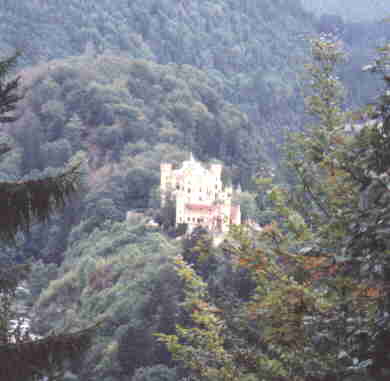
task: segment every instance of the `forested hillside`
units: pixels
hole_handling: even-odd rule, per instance
[[[93,56],[102,53],[151,60],[160,64],[174,63],[191,65],[203,70],[212,78],[224,82],[224,98],[234,104],[247,114],[256,127],[257,135],[263,142],[263,148],[276,160],[279,149],[274,145],[280,142],[285,130],[294,128],[302,122],[302,104],[299,97],[301,80],[298,68],[304,64],[305,37],[324,31],[333,31],[339,20],[319,22],[296,1],[251,1],[229,2],[224,0],[212,1],[131,1],[119,0],[114,3],[109,1],[75,1],[63,2],[38,0],[19,3],[3,0],[0,7],[0,29],[3,37],[0,45],[5,53],[19,47],[23,52],[22,63],[33,64],[52,59],[87,53]],[[348,99],[350,105],[365,104],[375,87],[358,69],[373,54],[373,48],[384,35],[384,28],[371,32],[370,26],[351,25],[351,31],[343,37],[351,52],[350,65],[346,79],[352,89]]]
[[[224,83],[189,65],[161,65],[147,60],[132,60],[124,57],[105,54],[95,56],[85,55],[42,63],[21,72],[25,94],[17,112],[19,119],[3,129],[1,139],[14,147],[1,161],[1,179],[8,180],[54,174],[77,156],[84,162],[83,190],[71,205],[45,225],[34,225],[29,232],[19,237],[16,247],[6,247],[2,254],[2,262],[33,262],[27,303],[34,306],[34,332],[44,335],[51,329],[82,328],[103,319],[104,324],[82,367],[75,365],[77,371],[83,379],[102,377],[130,377],[136,369],[159,364],[171,366],[171,358],[166,349],[153,338],[154,331],[173,332],[180,295],[180,282],[174,274],[170,258],[183,251],[182,246],[163,235],[174,228],[165,210],[160,210],[159,196],[160,162],[165,161],[180,164],[192,152],[206,163],[217,158],[225,163],[225,176],[236,184],[253,187],[251,176],[268,162],[256,145],[253,123],[236,107],[223,99]],[[244,191],[243,198],[253,214],[257,208],[253,196]],[[161,222],[161,229],[146,227],[151,217]],[[143,213],[125,222],[126,213],[131,210]],[[131,341],[134,335],[145,346],[142,351]],[[136,352],[140,358],[133,363],[127,364],[126,355],[134,357]],[[168,285],[161,285],[166,276]]]
[[[16,3],[3,0],[3,5],[0,9],[0,26],[3,37],[2,41],[5,51],[17,47],[24,51],[23,60],[29,64],[83,53],[98,54],[105,53],[135,58],[149,59],[162,64],[173,62],[179,64],[189,64],[206,71],[210,77],[224,82],[224,98],[240,106],[242,111],[248,113],[266,141],[265,145],[272,153],[273,141],[281,134],[279,126],[298,122],[295,114],[297,82],[296,63],[302,60],[304,53],[303,36],[314,33],[313,18],[295,1],[282,2],[266,1],[260,3],[256,1],[228,2],[224,0],[212,1],[131,1],[119,0],[114,3],[109,1],[71,1],[67,2],[41,1]],[[267,122],[272,128],[262,128]]]
[[[28,90],[21,105],[22,115],[4,134],[4,141],[12,137],[15,148],[1,164],[2,177],[12,179],[38,172],[60,169],[76,154],[85,154],[85,186],[89,193],[84,193],[82,207],[77,207],[76,216],[69,208],[59,225],[52,226],[49,235],[53,240],[54,247],[50,245],[44,249],[37,243],[26,249],[36,256],[60,263],[66,243],[66,237],[72,221],[82,220],[83,229],[90,232],[108,219],[123,221],[127,210],[134,209],[158,208],[157,190],[160,178],[160,164],[163,160],[179,163],[191,152],[204,161],[218,158],[225,162],[234,183],[250,185],[250,177],[265,160],[255,146],[253,127],[246,116],[235,107],[223,100],[223,83],[208,78],[206,74],[188,65],[161,65],[146,61],[135,61],[122,57],[103,55],[93,58],[94,65],[89,64],[92,57],[86,55],[36,66],[23,72],[24,84]],[[48,228],[41,226],[31,238],[47,245],[46,234],[39,230]]]
[[[30,231],[18,234],[15,245],[4,246],[0,256],[1,263],[32,263],[24,301],[30,307],[34,333],[44,335],[53,330],[58,332],[84,328],[95,322],[101,322],[87,354],[68,366],[64,381],[101,381],[176,381],[198,376],[188,364],[178,361],[156,337],[155,332],[174,335],[176,324],[190,325],[194,316],[182,308],[189,296],[184,290],[192,280],[190,272],[184,280],[173,264],[174,258],[181,254],[197,273],[207,285],[207,293],[220,310],[234,332],[227,340],[228,346],[243,345],[240,336],[244,331],[251,347],[258,338],[244,322],[240,306],[249,301],[255,291],[257,280],[248,266],[238,266],[236,248],[229,240],[216,249],[208,233],[200,229],[185,238],[175,239],[181,234],[174,228],[172,204],[160,209],[160,163],[167,160],[177,166],[191,153],[206,164],[218,161],[224,165],[223,180],[243,187],[243,193],[234,201],[240,204],[244,218],[265,225],[274,220],[285,221],[275,206],[281,207],[278,198],[270,200],[272,181],[299,187],[284,162],[286,150],[281,148],[289,132],[302,131],[309,118],[304,112],[304,64],[311,62],[308,38],[319,33],[335,33],[348,53],[346,64],[335,68],[335,76],[346,82],[348,90],[339,111],[348,111],[373,99],[382,83],[360,69],[373,58],[375,48],[390,36],[388,26],[371,22],[350,22],[333,15],[315,17],[294,0],[188,0],[83,0],[29,0],[22,1],[0,0],[0,56],[6,56],[20,49],[19,64],[12,74],[21,76],[19,90],[25,95],[18,105],[16,122],[1,125],[0,143],[7,142],[12,148],[0,161],[0,180],[36,179],[58,173],[71,161],[82,160],[83,183],[77,198],[46,224],[34,224]],[[306,195],[293,201],[307,206],[306,218],[315,209],[312,198]],[[159,223],[158,227],[149,223],[152,218]],[[249,375],[244,381],[259,380]],[[250,360],[239,357],[240,364]]]

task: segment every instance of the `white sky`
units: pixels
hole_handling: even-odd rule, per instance
[[[317,13],[325,12],[338,14],[342,16],[346,19],[359,20],[382,19],[390,16],[390,0],[302,0],[302,2],[308,9],[313,10]]]

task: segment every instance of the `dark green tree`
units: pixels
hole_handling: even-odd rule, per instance
[[[375,380],[381,381],[388,379],[390,372],[387,349],[390,343],[389,315],[390,311],[390,295],[389,291],[390,277],[389,240],[390,212],[389,208],[390,164],[390,136],[390,44],[379,49],[379,53],[373,64],[365,67],[365,69],[379,75],[384,84],[383,89],[373,105],[369,107],[367,113],[370,120],[361,130],[351,151],[351,157],[354,163],[351,169],[352,174],[360,183],[359,207],[352,216],[351,227],[351,234],[347,239],[345,253],[348,259],[349,271],[369,279],[374,284],[378,291],[378,302],[373,321],[371,334],[361,334],[358,349],[359,357],[370,362],[369,373]]]
[[[17,90],[20,79],[20,76],[10,80],[6,80],[7,74],[10,70],[15,64],[18,54],[14,54],[16,55],[0,61],[0,123],[11,122],[15,121],[17,117],[11,113],[15,111],[17,102],[22,99],[22,95]]]
[[[17,287],[27,276],[29,270],[28,266],[20,265],[11,265],[0,270],[0,379],[13,381],[42,379],[45,375],[49,380],[58,379],[62,372],[64,361],[77,357],[88,346],[91,336],[91,329],[68,334],[55,334],[39,339],[35,339],[28,333],[29,328],[23,328],[13,307],[16,296]],[[74,164],[65,169],[62,173],[55,175],[11,182],[7,181],[0,182],[0,240],[5,244],[11,245],[19,232],[28,231],[32,224],[36,222],[46,222],[53,213],[63,208],[66,202],[80,187],[80,164]],[[17,54],[0,62],[0,123],[14,122],[18,118],[17,111],[17,104],[23,97],[18,88],[20,78],[8,79],[10,72],[17,60]],[[11,148],[7,145],[2,145],[0,155],[6,154]]]

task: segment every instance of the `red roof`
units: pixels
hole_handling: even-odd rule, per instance
[[[211,206],[200,204],[187,204],[185,205],[186,209],[194,211],[199,211],[212,212],[213,210],[213,206]]]

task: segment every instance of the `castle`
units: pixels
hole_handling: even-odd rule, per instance
[[[228,232],[230,224],[237,225],[241,224],[241,217],[240,206],[232,203],[233,190],[232,186],[224,187],[221,179],[222,171],[222,164],[211,164],[210,169],[206,168],[199,162],[195,160],[191,153],[190,159],[183,162],[181,168],[174,170],[172,164],[166,163],[161,163],[161,205],[164,206],[167,198],[172,196],[175,200],[176,208],[176,227],[180,224],[187,224],[188,228],[187,231],[190,232],[196,227],[201,226],[206,228],[213,233],[224,233]],[[240,192],[239,188],[236,192]]]

